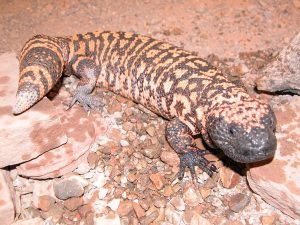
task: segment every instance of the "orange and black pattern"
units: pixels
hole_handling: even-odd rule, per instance
[[[182,146],[194,146],[191,136],[200,133],[210,146],[218,147],[224,150],[225,154],[239,161],[253,161],[268,157],[273,154],[276,141],[274,134],[275,118],[273,113],[268,105],[249,96],[241,85],[231,82],[217,69],[196,55],[168,43],[134,33],[124,32],[92,32],[63,38],[38,35],[29,40],[24,46],[20,56],[20,79],[16,105],[14,109],[15,114],[21,113],[30,107],[43,97],[53,87],[63,73],[69,75],[73,74],[80,78],[80,81],[70,107],[78,100],[87,110],[95,108],[94,99],[89,95],[95,86],[100,86],[133,100],[169,120],[176,121],[167,127],[166,132],[174,132],[178,135],[167,135],[168,140],[178,154],[184,154],[190,151]],[[244,135],[243,141],[250,146],[246,149],[240,150],[242,144],[230,143],[237,142],[240,134]],[[259,133],[263,133],[265,140],[257,145],[253,137]],[[259,148],[262,153],[259,158],[253,148]],[[217,126],[221,133],[215,132]],[[176,139],[182,137],[181,143]],[[181,127],[181,129],[176,131],[176,127]],[[255,134],[250,133],[255,130]]]

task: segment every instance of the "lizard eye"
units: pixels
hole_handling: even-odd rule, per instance
[[[234,126],[230,126],[228,130],[228,133],[231,135],[229,136],[236,137],[237,135],[237,131]]]

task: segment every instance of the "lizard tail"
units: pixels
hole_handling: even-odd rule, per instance
[[[20,65],[19,81],[15,105],[12,110],[13,114],[20,114],[28,109],[44,97],[55,85],[61,76],[64,68],[64,63],[67,59],[67,52],[61,39],[42,35],[37,35],[30,39],[24,46],[19,57]]]

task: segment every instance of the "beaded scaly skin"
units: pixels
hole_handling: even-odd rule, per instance
[[[222,149],[226,155],[236,161],[246,163],[263,160],[273,156],[276,148],[276,138],[274,134],[276,120],[273,112],[269,106],[259,100],[252,98],[241,85],[230,81],[216,68],[197,56],[174,45],[145,36],[127,32],[91,32],[84,34],[78,34],[71,37],[53,37],[42,35],[33,36],[24,46],[20,55],[20,77],[17,95],[17,101],[13,110],[13,114],[20,114],[32,106],[47,94],[54,86],[63,74],[70,75],[75,75],[81,79],[71,101],[70,107],[78,101],[87,111],[91,109],[96,110],[103,106],[100,99],[90,94],[96,85],[110,90],[143,105],[169,121],[166,127],[166,137],[172,148],[180,155],[180,170],[179,177],[183,178],[185,166],[189,168],[195,178],[194,166],[198,166],[210,175],[216,170],[215,166],[210,164],[203,156],[207,151],[201,150],[196,147],[193,136],[200,133],[205,141],[210,147]]]

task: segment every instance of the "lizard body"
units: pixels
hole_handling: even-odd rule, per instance
[[[20,77],[16,104],[13,110],[14,114],[22,113],[42,98],[51,90],[63,74],[73,74],[81,79],[74,94],[70,107],[77,101],[81,103],[86,110],[98,108],[101,104],[90,94],[96,85],[103,87],[143,105],[169,121],[166,127],[166,137],[173,149],[179,154],[181,161],[181,171],[187,166],[193,171],[194,165],[198,165],[211,176],[214,166],[208,167],[209,162],[202,156],[207,153],[198,149],[192,136],[201,133],[206,143],[212,147],[221,148],[225,154],[236,161],[243,162],[259,161],[273,156],[276,146],[276,138],[274,134],[276,120],[273,112],[268,105],[250,96],[242,85],[232,82],[217,69],[199,57],[174,45],[145,36],[126,32],[91,32],[84,34],[78,34],[71,37],[53,37],[38,35],[29,40],[24,46],[20,55]]]

